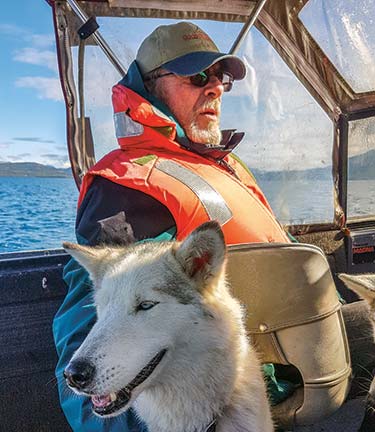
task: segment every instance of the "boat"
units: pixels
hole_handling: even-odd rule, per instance
[[[45,0],[50,4],[54,24],[60,76],[66,106],[67,142],[73,176],[78,189],[86,172],[102,156],[116,146],[109,89],[126,73],[127,66],[134,56],[134,48],[160,20],[193,20],[214,32],[213,38],[225,46],[227,51],[242,56],[248,67],[247,79],[237,85],[232,99],[225,102],[230,108],[227,114],[228,124],[242,125],[250,137],[238,154],[249,165],[262,188],[271,195],[274,210],[285,227],[299,242],[292,250],[309,250],[310,255],[324,260],[337,290],[347,303],[358,304],[358,298],[342,285],[336,274],[375,272],[375,190],[368,185],[375,180],[375,59],[374,0],[343,1],[339,0],[133,0]],[[0,254],[0,338],[1,342],[0,365],[1,400],[0,409],[0,431],[63,432],[71,430],[59,406],[54,368],[57,360],[51,330],[52,319],[67,292],[61,272],[70,257],[61,249]],[[327,412],[334,420],[322,422],[318,411],[307,421],[289,425],[292,431],[320,431],[337,430],[355,432],[348,418],[358,417],[361,432],[375,430],[374,418],[365,418],[365,392],[354,401],[342,398]],[[284,264],[294,260],[290,254]],[[345,385],[343,392],[347,395],[349,388]],[[241,247],[234,252],[241,256]],[[345,380],[350,381],[347,370]]]

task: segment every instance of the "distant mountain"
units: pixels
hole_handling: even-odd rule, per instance
[[[71,168],[62,169],[47,165],[31,162],[14,163],[8,162],[0,162],[0,177],[58,177],[67,178],[72,177]],[[296,181],[304,179],[311,180],[321,179],[322,180],[328,180],[332,178],[331,167],[318,168],[305,170],[275,171],[267,171],[255,169],[250,169],[258,181],[267,180],[267,181],[276,180],[292,180]],[[363,154],[349,158],[349,180],[371,180],[375,179],[375,150],[371,150]]]
[[[279,180],[288,180],[295,181],[304,179],[307,180],[314,180],[318,179],[323,180],[328,180],[332,178],[331,167],[326,167],[322,168],[317,168],[305,170],[275,171],[267,171],[255,169],[250,169],[258,181],[266,180],[270,181]],[[371,150],[363,154],[349,158],[349,168],[348,172],[349,180],[375,180],[375,150]]]
[[[287,181],[310,180],[314,180],[318,179],[323,180],[330,180],[332,177],[332,172],[331,167],[327,167],[323,168],[319,168],[304,170],[275,171],[265,171],[251,168],[251,171],[256,179],[259,181]]]
[[[349,179],[356,180],[360,180],[375,179],[375,150],[371,150],[367,152],[360,155],[349,158]]]
[[[71,170],[70,168],[64,169],[56,168],[52,166],[31,162],[22,162],[18,163],[4,162],[0,162],[0,177],[52,177],[67,178],[72,177]]]

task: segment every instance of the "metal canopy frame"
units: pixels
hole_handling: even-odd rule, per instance
[[[107,43],[98,30],[93,32],[93,37],[95,41],[120,74],[123,77],[126,73],[126,69]],[[77,17],[81,22],[83,24],[87,23],[90,17],[84,12],[76,0],[67,0],[67,2]]]
[[[259,0],[252,11],[247,21],[229,51],[232,54],[236,54],[242,42],[251,29],[263,8],[267,0]],[[95,41],[107,57],[117,70],[122,77],[126,74],[126,69],[107,43],[98,30],[93,31],[93,37]],[[82,24],[86,24],[90,18],[80,6],[76,0],[66,0],[70,7]]]
[[[78,101],[74,85],[70,47],[78,44],[77,30],[90,16],[111,16],[213,20],[245,23],[230,51],[235,52],[253,24],[265,36],[302,84],[332,120],[334,130],[333,157],[333,177],[335,188],[335,213],[332,224],[294,226],[293,231],[299,233],[339,228],[345,225],[347,182],[347,149],[348,119],[375,111],[375,91],[364,93],[356,93],[344,79],[314,40],[298,17],[299,13],[309,0],[227,0],[52,0],[46,0],[52,7],[54,17],[60,76],[67,109],[68,148],[74,177],[79,188],[83,176],[95,161],[93,153],[89,148],[81,148],[79,142],[80,128],[78,116]],[[125,70],[101,36],[99,31],[87,39],[87,43],[100,45],[121,75]]]

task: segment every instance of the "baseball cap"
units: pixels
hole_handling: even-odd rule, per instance
[[[221,53],[210,37],[196,25],[188,22],[183,21],[176,24],[158,26],[149,36],[144,39],[137,52],[136,61],[143,76],[144,75],[159,67],[179,75],[186,76],[194,75],[202,71],[207,69],[216,63],[221,62],[224,71],[230,73],[236,81],[244,78],[246,73],[246,68],[243,62],[239,57],[229,54]]]

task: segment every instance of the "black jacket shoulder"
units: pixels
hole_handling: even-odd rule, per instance
[[[168,208],[152,197],[142,192],[118,184],[101,177],[97,176],[90,186],[77,212],[76,227],[77,239],[83,238],[89,245],[106,244],[125,245],[132,242],[154,237],[175,226],[175,222]]]

